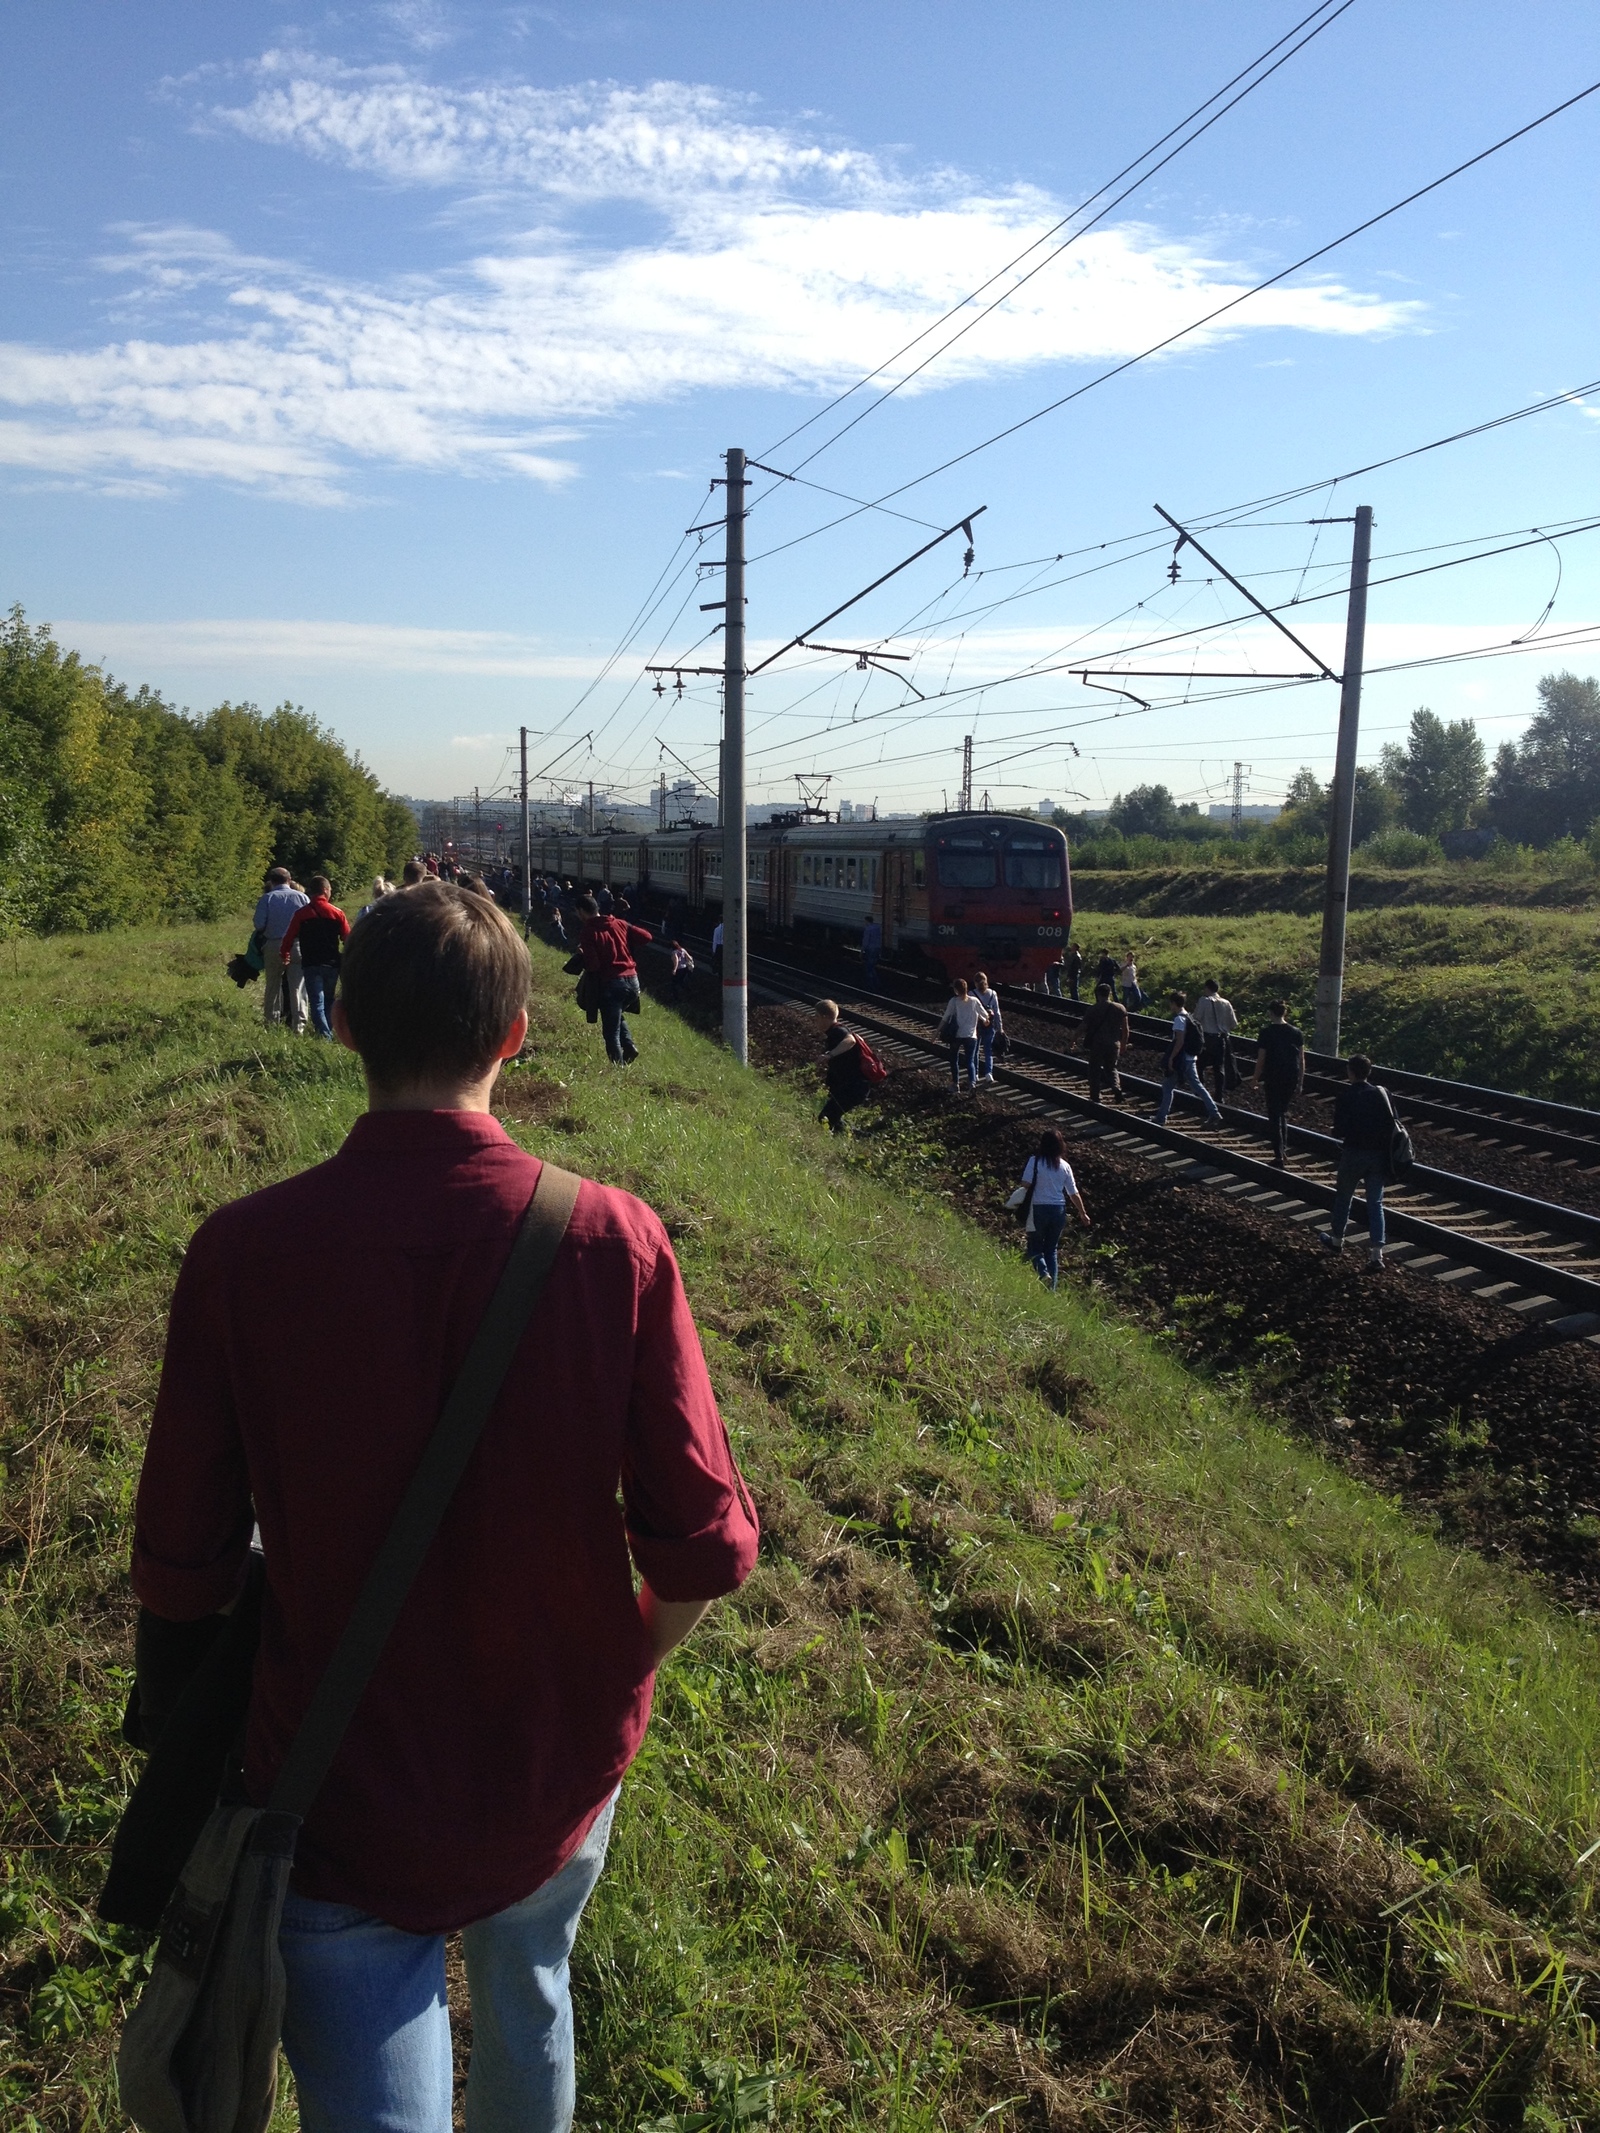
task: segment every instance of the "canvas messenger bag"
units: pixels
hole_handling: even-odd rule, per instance
[[[326,1775],[500,1389],[562,1241],[581,1180],[546,1163],[511,1256],[436,1426],[264,1807],[223,1803],[214,1807],[184,1867],[162,1921],[152,1974],[124,2029],[116,2060],[122,2107],[143,2133],[265,2133],[274,2109],[286,1984],[277,1938],[299,1827]]]

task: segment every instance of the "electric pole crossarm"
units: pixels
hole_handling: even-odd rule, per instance
[[[935,536],[930,541],[795,637],[790,640],[750,672],[752,676],[802,644],[810,636],[866,597],[958,531],[966,531],[970,546],[972,521],[986,510],[987,506],[981,506]]]
[[[1266,619],[1307,657],[1326,679],[1337,682],[1341,679],[1266,606],[1237,578],[1199,543],[1191,533],[1157,503],[1154,507],[1162,518],[1181,535],[1180,546],[1184,544],[1191,546],[1238,591]]]

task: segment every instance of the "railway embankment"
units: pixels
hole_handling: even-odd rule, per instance
[[[1075,906],[1084,914],[1115,913],[1145,916],[1241,916],[1278,912],[1320,915],[1326,879],[1323,867],[1221,867],[1097,868],[1073,867]],[[1600,879],[1589,865],[1565,875],[1535,868],[1517,870],[1472,863],[1407,871],[1364,865],[1357,851],[1350,878],[1351,911],[1389,909],[1418,905],[1438,907],[1491,907],[1562,912],[1600,908]]]
[[[1084,2127],[1592,2124],[1600,2113],[1591,1849],[1600,1833],[1600,1657],[1591,1632],[1509,1567],[1424,1532],[1403,1504],[1262,1411],[1250,1373],[1198,1370],[1103,1277],[1137,1251],[1081,1262],[1051,1299],[984,1218],[1014,1152],[974,1141],[963,1173],[912,1105],[883,1149],[824,1141],[805,1088],[739,1070],[685,1018],[646,1007],[636,1067],[609,1070],[549,952],[540,950],[531,1055],[505,1078],[501,1115],[526,1146],[651,1199],[672,1231],[730,1429],[760,1502],[766,1543],[751,1584],[670,1665],[577,1964],[584,2123],[611,2128],[733,2123],[773,2105],[782,2125]],[[132,1621],[124,1572],[131,1487],[154,1387],[164,1305],[187,1234],[210,1206],[330,1153],[361,1103],[354,1063],[331,1048],[266,1034],[220,972],[236,928],[20,944],[0,998],[3,1389],[5,1668],[0,2079],[8,2113],[51,2129],[111,2123],[107,2027],[142,1963],[142,1943],[93,1930],[86,1911],[130,1764],[117,1735]]]

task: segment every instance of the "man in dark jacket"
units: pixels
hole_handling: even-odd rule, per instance
[[[1385,1225],[1383,1203],[1388,1154],[1396,1121],[1388,1095],[1370,1081],[1371,1060],[1358,1052],[1347,1061],[1348,1085],[1339,1092],[1334,1105],[1333,1133],[1343,1143],[1335,1181],[1336,1193],[1330,1227],[1318,1233],[1322,1242],[1335,1252],[1342,1251],[1354,1193],[1359,1186],[1365,1194],[1369,1240],[1367,1268],[1375,1272],[1384,1266]]]
[[[1273,1003],[1271,1020],[1260,1029],[1252,1086],[1262,1089],[1274,1147],[1274,1162],[1277,1167],[1287,1167],[1287,1112],[1302,1090],[1304,1070],[1304,1032],[1288,1021],[1288,1002],[1281,999]]]
[[[1108,1085],[1119,1101],[1124,1096],[1117,1067],[1130,1042],[1130,1024],[1126,1009],[1112,998],[1110,983],[1102,981],[1095,987],[1095,1000],[1085,1014],[1082,1030],[1083,1042],[1088,1057],[1090,1101],[1100,1103],[1102,1087]]]
[[[331,884],[326,877],[313,876],[311,900],[295,912],[281,942],[281,966],[287,971],[293,950],[298,945],[309,1003],[312,1029],[317,1038],[333,1038],[331,1014],[338,979],[341,945],[350,934],[350,924],[343,910],[331,903]]]
[[[600,917],[595,897],[586,893],[576,899],[576,907],[583,920],[577,951],[584,964],[586,975],[599,985],[598,1007],[608,1056],[615,1064],[632,1063],[639,1055],[631,1037],[625,1017],[626,1008],[638,1009],[640,1002],[639,980],[631,944],[651,942],[651,933],[617,916]]]

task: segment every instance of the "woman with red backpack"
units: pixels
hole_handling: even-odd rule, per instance
[[[886,1070],[864,1040],[843,1027],[837,1002],[825,999],[818,1002],[814,1010],[822,1035],[824,1070],[829,1096],[817,1118],[836,1134],[842,1132],[844,1115],[865,1101],[873,1086],[886,1078]]]

